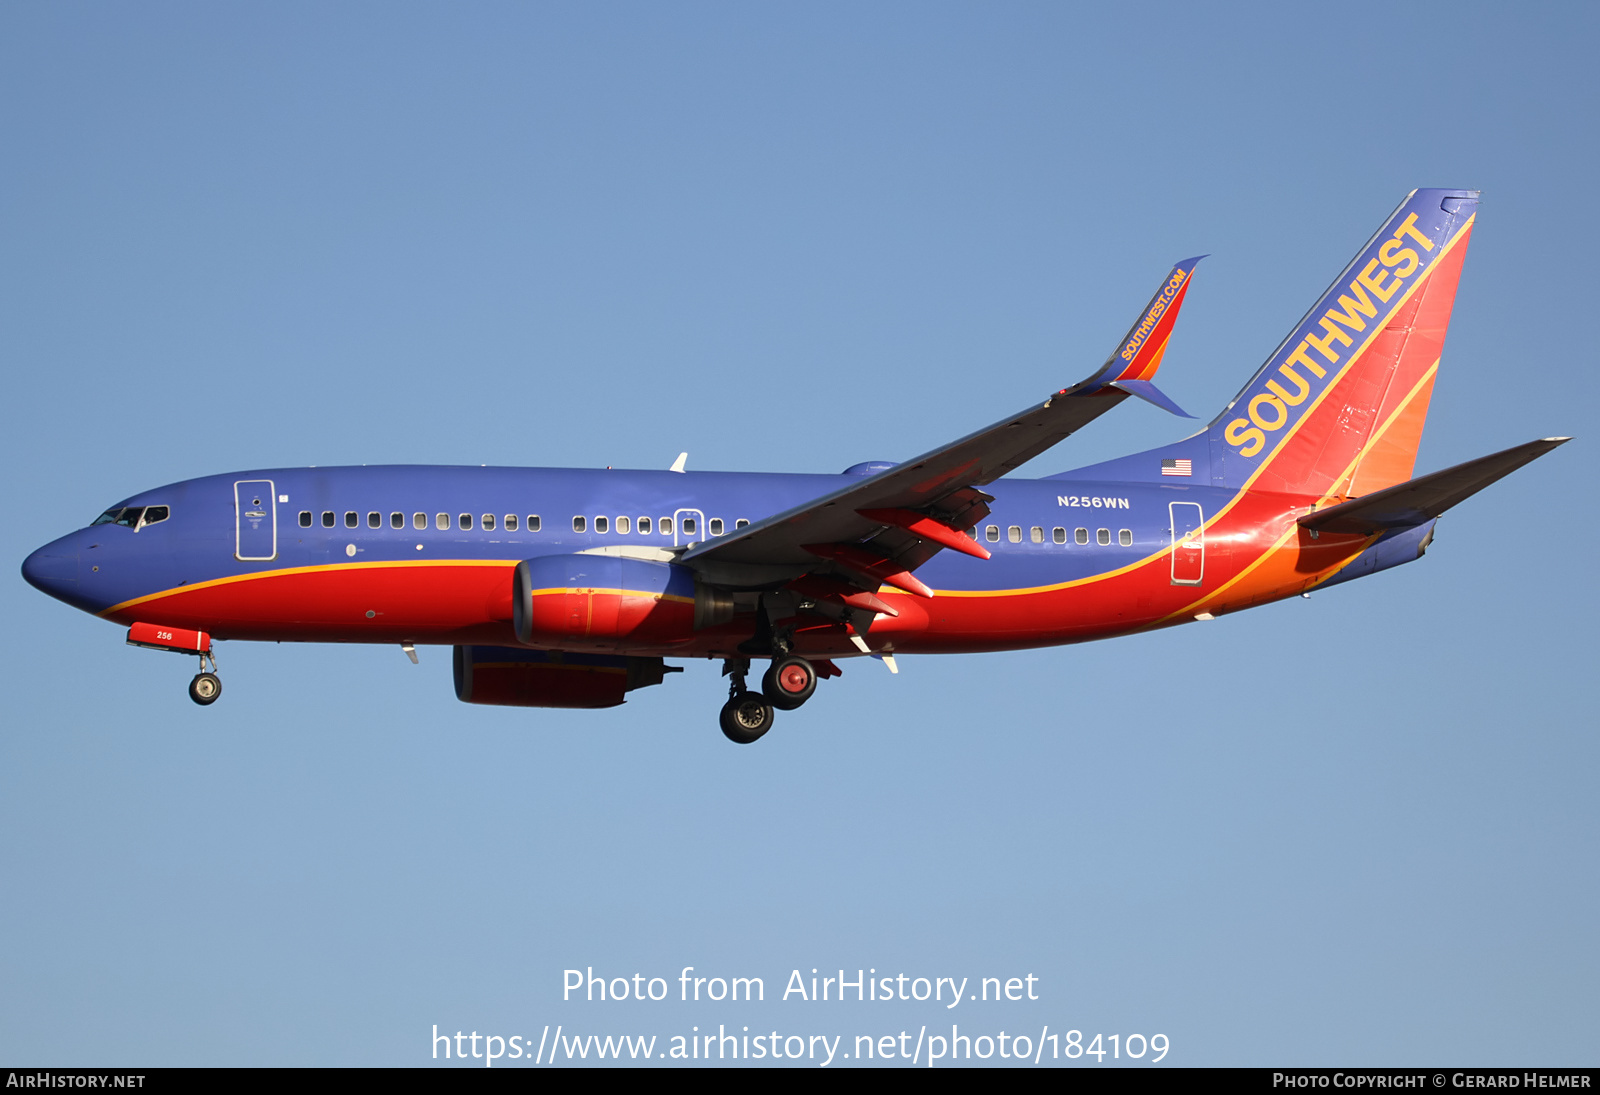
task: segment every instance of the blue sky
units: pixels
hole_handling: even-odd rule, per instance
[[[447,651],[232,644],[220,651],[227,695],[204,711],[187,701],[188,664],[123,645],[119,631],[11,581],[0,584],[7,711],[0,758],[0,1060],[49,1064],[421,1064],[433,1027],[538,1037],[541,1028],[668,1035],[725,1024],[854,1037],[952,1021],[925,1004],[808,1005],[774,999],[793,968],[1039,978],[1039,998],[959,1015],[972,1029],[1167,1034],[1177,1064],[1595,1064],[1597,872],[1590,423],[1596,14],[1588,5],[1231,6],[901,5],[50,5],[0,9],[0,423],[8,481],[0,557],[21,558],[131,492],[201,474],[283,465],[406,462],[663,468],[685,448],[692,468],[821,471],[928,450],[1094,370],[1175,259],[1207,251],[1163,367],[1164,389],[1202,418],[1223,405],[1407,191],[1421,185],[1484,190],[1418,467],[1423,472],[1552,433],[1579,439],[1449,514],[1425,561],[1314,596],[1144,637],[1018,654],[856,663],[754,748],[731,747],[715,729],[722,682],[704,663],[608,713],[475,709],[452,698]],[[762,1005],[562,1003],[564,968],[675,978],[684,967],[766,979]],[[1184,424],[1132,401],[1023,470],[1045,475],[1177,438]]]

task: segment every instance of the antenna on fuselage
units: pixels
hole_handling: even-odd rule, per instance
[[[684,473],[688,452],[681,452],[668,470],[673,472]]]

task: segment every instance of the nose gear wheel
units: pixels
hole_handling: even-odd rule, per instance
[[[216,674],[209,672],[203,672],[196,675],[191,682],[188,689],[190,698],[198,705],[205,706],[212,704],[219,698],[222,688],[220,679]]]

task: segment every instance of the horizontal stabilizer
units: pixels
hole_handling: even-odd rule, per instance
[[[1537,440],[1437,472],[1328,508],[1311,512],[1297,519],[1301,526],[1318,531],[1367,534],[1420,524],[1433,518],[1515,470],[1549,452],[1571,438],[1558,437]]]

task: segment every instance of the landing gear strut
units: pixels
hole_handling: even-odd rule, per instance
[[[205,706],[212,704],[220,697],[222,686],[220,679],[216,672],[216,663],[213,655],[202,653],[200,657],[200,671],[191,681],[188,690],[190,698],[198,705]],[[206,670],[209,659],[210,669]]]
[[[719,722],[725,737],[738,744],[750,744],[762,737],[774,723],[774,708],[763,695],[748,689],[745,680],[749,667],[748,659],[733,659],[725,660],[724,673],[730,677],[730,695],[720,712]]]

